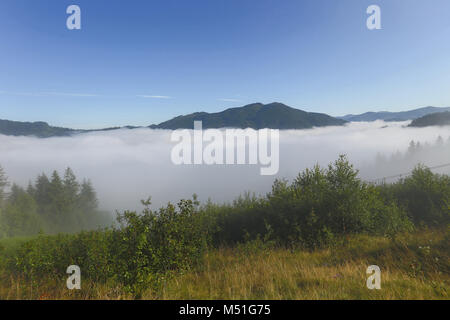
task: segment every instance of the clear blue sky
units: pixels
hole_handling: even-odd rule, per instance
[[[93,128],[117,125],[147,125],[160,122],[177,115],[200,111],[213,112],[247,103],[279,101],[301,109],[338,115],[385,109],[396,111],[429,105],[450,107],[450,0],[314,0],[122,0],[0,0],[0,118],[24,121],[44,120],[54,125],[82,128]],[[82,30],[72,32],[66,28],[66,8],[72,4],[80,5],[82,12]],[[366,9],[371,3],[381,6],[382,30],[369,31],[366,27]]]

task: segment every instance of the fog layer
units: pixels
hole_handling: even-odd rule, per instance
[[[171,150],[177,144],[170,141],[171,131],[146,129],[120,130],[77,135],[72,137],[41,139],[30,137],[22,137],[0,136],[0,165],[5,169],[10,181],[15,182],[24,187],[39,174],[43,172],[50,174],[54,170],[61,171],[70,166],[79,178],[87,178],[91,180],[98,194],[101,207],[109,210],[140,209],[140,200],[151,196],[155,207],[197,194],[202,201],[209,199],[218,202],[229,201],[246,191],[261,193],[269,191],[274,178],[283,178],[292,179],[302,170],[315,164],[325,165],[337,158],[339,154],[346,154],[356,167],[362,169],[361,176],[367,179],[381,178],[383,174],[392,174],[398,169],[402,173],[411,170],[411,161],[404,164],[397,162],[394,169],[388,168],[384,171],[374,164],[378,153],[388,158],[396,152],[406,152],[411,140],[425,144],[433,144],[440,135],[446,142],[450,135],[450,127],[406,128],[407,122],[388,122],[377,121],[369,123],[351,123],[342,127],[331,127],[302,130],[292,130],[280,131],[280,162],[278,175],[272,176],[260,176],[260,165],[174,165],[171,160]],[[431,153],[416,154],[414,160],[432,166],[450,162],[450,149],[442,146]]]

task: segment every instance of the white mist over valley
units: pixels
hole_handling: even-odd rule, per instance
[[[0,164],[5,170],[10,180],[24,187],[39,174],[43,172],[50,176],[53,170],[63,171],[67,167],[71,167],[80,179],[86,178],[91,180],[98,194],[100,207],[110,211],[130,209],[140,210],[140,200],[151,196],[154,207],[158,207],[168,202],[176,202],[182,198],[190,198],[195,192],[201,201],[211,200],[215,202],[230,201],[246,191],[262,194],[270,191],[273,180],[277,178],[292,179],[302,170],[317,163],[323,166],[336,159],[339,154],[346,154],[351,162],[361,170],[361,176],[368,180],[380,178],[387,175],[409,172],[417,160],[428,166],[435,166],[450,162],[450,149],[447,142],[442,148],[435,148],[433,152],[423,152],[415,155],[414,161],[397,162],[385,168],[375,167],[375,158],[382,156],[388,159],[397,152],[405,153],[408,149],[411,139],[423,145],[434,145],[439,136],[446,142],[450,136],[450,127],[437,127],[415,128],[406,127],[410,122],[376,122],[354,122],[340,127],[326,127],[303,130],[280,130],[280,162],[278,175],[272,176],[260,176],[260,165],[174,165],[171,160],[171,151],[176,143],[171,142],[171,130],[127,129],[81,134],[68,137],[58,137],[43,139],[31,137],[17,137],[0,135]],[[434,172],[449,172],[447,167]]]

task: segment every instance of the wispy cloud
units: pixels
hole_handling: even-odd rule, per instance
[[[74,93],[56,92],[44,92],[41,94],[45,95],[56,96],[63,96],[80,97],[94,97],[98,96],[97,94],[83,93]]]
[[[173,97],[164,95],[146,95],[124,96],[118,96],[102,95],[90,93],[85,93],[63,92],[18,92],[4,91],[0,91],[0,94],[5,95],[22,96],[45,97],[57,96],[66,97],[84,97],[88,98],[92,97],[109,98],[132,98],[139,97],[137,98],[159,99],[173,99]]]
[[[138,95],[136,96],[142,98],[159,99],[171,99],[173,98],[169,96],[157,95]]]
[[[56,92],[14,92],[0,91],[0,94],[8,95],[21,96],[41,96],[39,97],[48,96],[61,96],[80,97],[94,97],[99,96],[95,94],[83,93],[76,93]]]
[[[217,100],[220,100],[218,101],[229,102],[241,102],[243,101],[236,99],[222,98]]]

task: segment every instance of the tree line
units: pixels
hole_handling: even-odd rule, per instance
[[[33,184],[31,181],[26,189],[14,184],[10,185],[4,171],[0,166],[0,237],[7,237],[28,236],[40,233],[77,232],[76,231],[91,229],[106,225],[111,222],[107,213],[98,210],[98,202],[95,190],[89,180],[78,181],[72,169],[67,168],[62,176],[55,170],[50,177],[43,173],[37,177]]]

